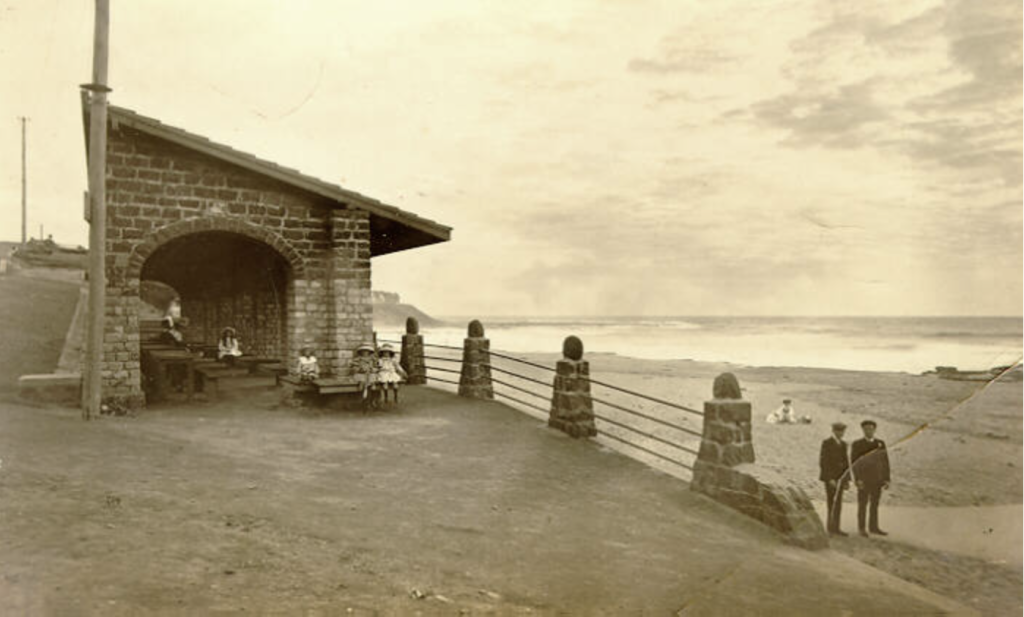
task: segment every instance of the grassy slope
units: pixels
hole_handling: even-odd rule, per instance
[[[76,284],[54,280],[38,279],[23,275],[0,276],[0,344],[5,352],[0,355],[0,394],[11,392],[16,389],[18,375],[52,372],[57,364],[78,298],[78,288]]]

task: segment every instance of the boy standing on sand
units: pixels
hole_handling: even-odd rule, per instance
[[[820,480],[825,483],[827,502],[827,530],[830,535],[845,536],[849,535],[840,530],[840,525],[843,491],[849,487],[849,462],[847,444],[843,439],[846,427],[845,423],[835,422],[832,426],[832,435],[822,442],[819,461],[820,471]]]
[[[858,493],[858,526],[860,536],[868,537],[868,531],[874,534],[884,536],[888,534],[880,529],[878,519],[878,508],[882,490],[888,488],[890,483],[890,469],[886,447],[883,441],[874,437],[877,425],[874,420],[866,420],[860,423],[865,437],[853,442],[851,451],[853,471]],[[866,517],[869,524],[865,527]],[[867,513],[869,504],[871,510]]]

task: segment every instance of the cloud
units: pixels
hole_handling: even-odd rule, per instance
[[[841,86],[834,91],[816,94],[797,91],[758,103],[753,106],[753,114],[757,119],[788,131],[791,143],[799,145],[808,143],[833,147],[859,147],[872,139],[871,125],[876,125],[889,118],[889,114],[882,105],[875,101],[869,80]]]
[[[629,61],[627,68],[631,71],[653,73],[670,73],[709,72],[722,69],[739,61],[739,57],[711,49],[707,49],[693,46],[667,48],[659,58],[635,58]]]
[[[995,177],[1008,187],[1021,185],[1021,3],[950,1],[895,20],[885,10],[844,8],[791,45],[792,56],[782,72],[792,84],[788,92],[752,103],[749,115],[758,122],[785,132],[782,143],[793,147],[868,148],[896,151],[920,165],[935,165],[969,174],[976,178]],[[743,118],[743,111],[734,109],[721,120]]]
[[[685,73],[710,73],[727,69],[740,63],[747,55],[729,47],[729,38],[721,30],[721,23],[692,23],[679,29],[672,34],[661,38],[653,56],[632,58],[626,66],[629,71],[637,73],[668,74]]]

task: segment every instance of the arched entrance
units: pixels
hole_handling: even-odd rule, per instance
[[[287,297],[291,268],[285,257],[264,242],[233,231],[213,230],[194,232],[178,236],[160,245],[145,259],[140,272],[140,281],[156,281],[172,287],[180,295],[182,315],[188,321],[184,332],[186,341],[199,345],[215,345],[222,329],[229,326],[235,328],[246,354],[284,359],[287,353]]]

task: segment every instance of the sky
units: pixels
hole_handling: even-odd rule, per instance
[[[431,314],[448,315],[1022,315],[1022,8],[1020,0],[756,0],[557,0],[529,3],[472,0],[432,1],[111,0],[110,101],[454,227],[452,242],[374,259],[374,288],[396,291]],[[81,197],[87,185],[78,85],[90,77],[93,3],[87,0],[0,0],[0,240],[20,238],[20,116],[28,116],[28,228],[69,244],[87,244]]]

